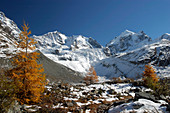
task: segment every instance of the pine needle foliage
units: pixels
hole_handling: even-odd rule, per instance
[[[20,43],[16,43],[18,48],[21,48],[20,52],[16,53],[18,54],[12,58],[12,63],[13,67],[9,72],[16,84],[19,89],[19,93],[17,94],[17,98],[20,103],[23,104],[38,103],[41,99],[41,94],[43,93],[45,85],[45,76],[43,73],[44,70],[41,64],[36,63],[39,53],[35,52],[30,53],[28,50],[33,50],[35,49],[34,44],[36,44],[36,42],[31,38],[29,36],[31,33],[31,31],[29,31],[29,26],[24,23],[23,27],[22,25],[23,30],[21,31],[19,39],[20,39]]]

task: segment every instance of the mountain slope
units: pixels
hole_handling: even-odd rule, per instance
[[[51,60],[45,56],[39,51],[36,52],[40,53],[39,57],[37,61],[39,64],[43,64],[44,72],[46,74],[46,78],[53,82],[60,81],[64,82],[65,83],[78,83],[82,81],[83,81],[83,77],[81,73],[75,71],[61,64],[55,62]],[[10,60],[7,58],[0,58],[0,68],[6,69],[11,68],[12,68],[11,65]]]
[[[154,68],[155,69],[158,76],[161,77],[170,77],[170,41],[165,39],[162,39],[161,41],[154,43],[149,44],[137,49],[130,51],[122,53],[118,53],[114,56],[112,56],[106,59],[104,59],[92,65],[94,66],[97,73],[99,73],[99,75],[108,77],[109,78],[122,76],[135,79],[138,78],[142,77],[142,74],[144,70],[146,64],[150,63]]]
[[[53,32],[50,32],[41,36],[35,36],[34,34],[33,38],[38,42],[37,47],[43,54],[52,60],[58,63],[60,63],[76,71],[86,73],[89,69],[92,63],[99,60],[106,58],[106,56],[103,51],[102,47],[96,40],[79,35],[75,36],[71,36],[69,37],[57,31]]]
[[[8,32],[9,34],[15,36],[13,37],[18,37],[20,32],[20,29],[19,29],[14,21],[6,17],[4,13],[0,11],[0,27],[4,29],[4,31]]]
[[[148,36],[142,31],[138,33],[133,32],[128,30],[125,30],[125,31],[121,33],[118,37],[116,37],[105,46],[110,49],[110,50],[113,55],[117,53],[130,51],[131,50],[135,50],[133,49],[139,48],[144,45],[149,44],[147,43],[151,42],[151,38]]]
[[[110,57],[108,58],[107,58],[93,64],[93,65],[95,69],[98,74],[98,75],[108,77],[106,78],[112,79],[114,77],[124,77],[136,79],[141,77],[142,72],[144,68],[144,65],[140,65],[134,64],[128,61],[120,59],[121,58]]]
[[[143,31],[137,33],[127,30],[116,37],[106,45],[106,47],[101,46],[97,41],[92,38],[85,37],[81,35],[67,36],[57,31],[47,33],[41,36],[32,36],[38,43],[36,44],[37,50],[41,51],[44,56],[49,58],[51,60],[46,59],[44,63],[46,72],[50,75],[56,76],[56,78],[61,77],[62,81],[67,78],[63,78],[62,74],[55,75],[57,72],[60,73],[59,71],[53,71],[53,69],[57,70],[57,66],[59,69],[58,63],[63,65],[67,67],[84,75],[88,72],[90,67],[94,66],[98,75],[105,76],[109,78],[123,76],[134,78],[142,73],[144,69],[144,65],[150,63],[154,66],[159,76],[170,76],[170,55],[169,50],[170,52],[169,44],[170,34],[167,33],[156,39],[152,41],[150,37],[146,35]],[[16,24],[11,20],[5,17],[4,13],[0,12],[0,57],[2,58],[0,61],[5,65],[3,58],[9,57],[13,54],[15,54],[18,49],[16,48],[15,44],[18,40],[18,36],[20,31]],[[51,64],[47,61],[52,62],[52,68],[46,68]]]
[[[5,68],[11,68],[11,64],[9,58],[14,55],[15,55],[17,51],[20,48],[17,48],[15,42],[16,44],[18,42],[18,38],[20,31],[16,24],[11,20],[6,17],[5,17],[4,13],[0,12],[0,69]],[[38,60],[38,61],[41,65],[42,63],[45,70],[46,75],[47,73],[47,79],[49,79],[52,81],[61,81],[69,83],[74,83],[81,82],[83,79],[82,75],[80,73],[70,69],[71,68],[66,67],[51,60],[45,56],[40,52],[40,57]]]
[[[142,32],[140,33],[136,33],[126,30],[126,31],[116,38],[114,38],[108,45],[107,43],[106,49],[110,49],[113,55],[109,59],[105,59],[100,62],[102,65],[96,64],[98,65],[95,65],[100,74],[103,75],[114,77],[120,75],[118,76],[124,75],[122,76],[133,77],[140,75],[141,77],[141,74],[144,69],[144,65],[148,64],[149,63],[154,67],[159,77],[170,77],[170,35],[167,33],[156,39],[152,41],[151,40],[147,35]],[[99,71],[103,68],[101,67],[106,68],[105,66],[106,64],[107,68],[108,69],[103,69],[108,71]],[[116,65],[118,66],[116,67],[112,67]],[[117,69],[118,71],[120,73],[117,73]],[[133,71],[130,70],[132,69]],[[109,73],[111,74],[106,74]]]
[[[46,77],[51,81],[61,81],[67,83],[78,83],[84,80],[83,79],[83,78],[81,74],[69,68],[62,65],[51,60],[45,56],[39,51],[38,52],[40,53],[38,61],[38,63],[43,64],[44,69],[44,73],[46,73]]]
[[[0,11],[0,57],[5,57],[3,58],[10,57],[13,53],[14,55],[16,51],[15,42],[17,42],[17,38],[19,35],[20,31],[16,24],[14,23],[15,22],[6,17],[4,13]]]
[[[170,63],[170,40],[163,39],[160,41],[155,43],[149,44],[151,45],[146,45],[140,48],[133,51],[130,51],[126,53],[122,54],[117,54],[117,58],[118,57],[125,60],[136,63],[136,64],[145,63],[150,63],[154,65],[163,66],[168,66]]]
[[[152,43],[150,45],[146,45],[141,48],[137,49],[136,50],[121,54],[117,54],[117,58],[119,58],[130,62],[134,64],[146,64],[150,63],[155,68],[158,75],[158,76],[163,77],[170,77],[170,45],[170,40],[162,39],[162,40],[158,42]]]

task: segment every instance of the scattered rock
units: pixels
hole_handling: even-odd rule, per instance
[[[9,108],[8,113],[22,113],[21,108],[23,106],[19,105],[19,104],[16,100],[14,103],[14,105],[13,105]]]
[[[88,95],[88,92],[82,92],[82,95]]]
[[[67,107],[72,107],[77,106],[77,104],[73,99],[72,101],[63,103],[64,106]]]
[[[108,106],[103,104],[99,105],[97,109],[97,113],[104,113],[108,110]]]
[[[151,93],[141,92],[135,92],[135,100],[137,100],[141,98],[147,99],[150,100],[154,102],[158,102],[154,95],[149,94]]]
[[[133,88],[135,89],[130,89],[131,92],[140,92],[142,90],[139,88]]]
[[[166,100],[166,97],[164,95],[160,95],[159,99],[160,98],[162,100]]]
[[[170,111],[170,104],[169,104],[165,107],[167,107],[166,110],[166,111]]]
[[[105,92],[106,91],[100,88],[98,90],[98,94],[97,92],[96,96],[99,95],[103,95],[101,94]]]
[[[92,91],[88,93],[91,95],[95,95],[98,94],[98,90],[94,89],[96,90],[90,90]]]
[[[118,100],[120,101],[116,101],[111,105],[116,106],[117,106],[127,102],[127,100]]]
[[[118,93],[114,91],[116,90],[111,89],[106,92],[109,94],[116,94]]]
[[[134,86],[144,86],[144,85],[143,81],[135,81],[131,84]]]
[[[138,103],[136,104],[131,105],[133,106],[133,109],[138,109],[142,107],[143,105],[144,107],[144,104]]]

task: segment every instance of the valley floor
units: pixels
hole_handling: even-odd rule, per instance
[[[137,86],[138,82],[125,81],[127,80],[123,81],[113,81],[106,81],[101,83],[89,84],[91,85],[81,84],[73,85],[61,83],[57,84],[49,84],[47,87],[46,94],[45,92],[46,97],[43,100],[39,108],[35,107],[33,110],[33,106],[28,106],[25,108],[29,111],[35,110],[37,108],[37,111],[42,112],[50,112],[54,113],[59,112],[66,113],[64,112],[89,113],[102,113],[106,112],[113,113],[120,113],[118,112],[127,113],[169,113],[168,111],[170,106],[168,105],[169,99],[169,97],[162,97],[158,98],[155,96],[151,94],[152,90],[144,87],[142,86]]]

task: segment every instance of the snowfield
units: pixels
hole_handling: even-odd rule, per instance
[[[106,58],[105,54],[102,51],[102,49],[94,48],[96,49],[80,49],[73,51],[69,51],[66,49],[67,50],[62,50],[59,55],[51,54],[45,54],[47,53],[42,50],[42,51],[44,54],[45,55],[52,60],[59,63],[64,65],[76,71],[81,72],[88,72],[88,71],[91,66],[92,63],[93,65],[93,62],[97,62],[99,60]]]
[[[116,107],[114,107],[110,109],[109,109],[108,113],[129,113],[133,112],[140,113],[148,112],[157,113],[155,112],[162,113],[166,113],[166,107],[162,106],[161,107],[161,103],[156,103],[152,101],[145,99],[139,99],[138,101],[127,103],[121,105]],[[140,108],[136,110],[135,106],[141,106]],[[163,103],[166,103],[164,100]]]

